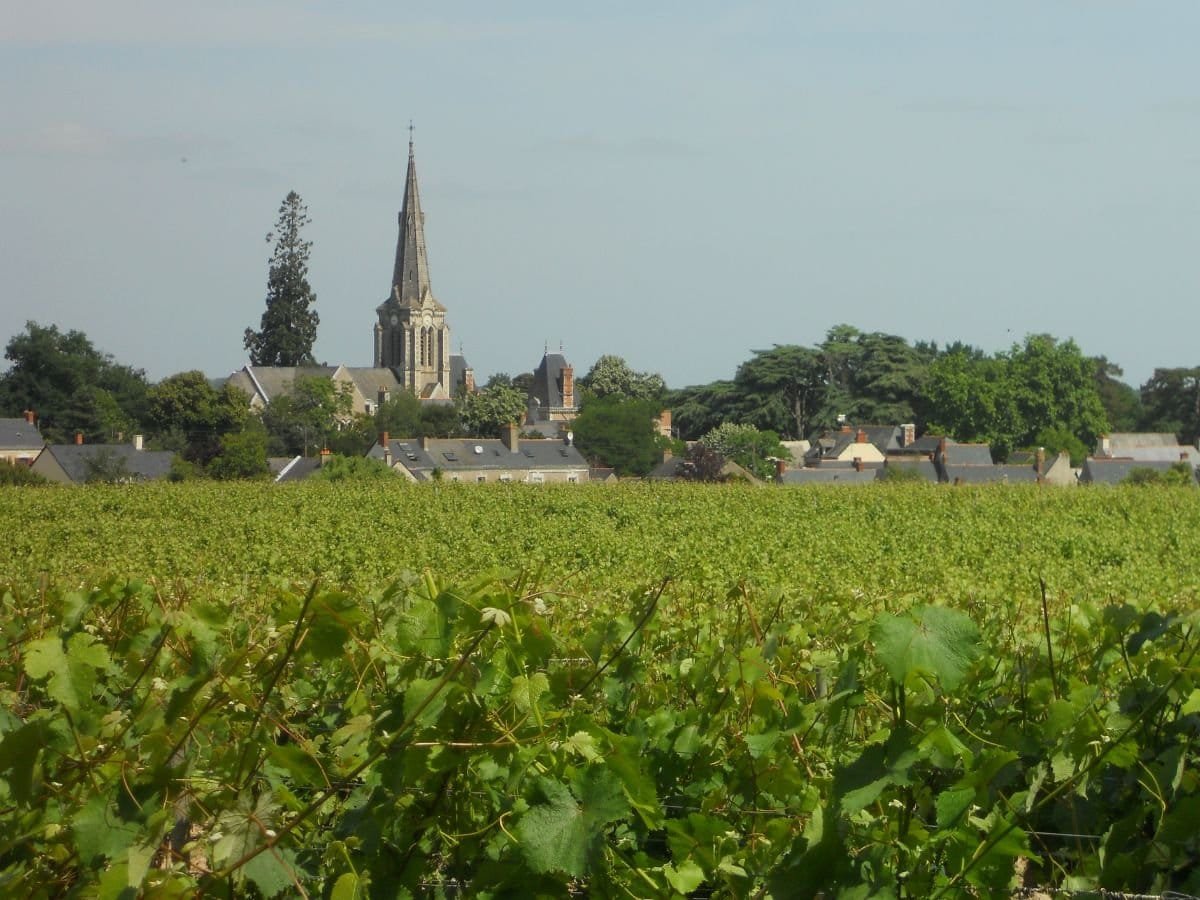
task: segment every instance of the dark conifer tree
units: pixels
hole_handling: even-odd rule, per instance
[[[274,240],[275,244],[269,267],[266,307],[257,332],[249,328],[245,331],[244,344],[253,365],[274,366],[299,366],[314,363],[313,351],[319,318],[312,306],[317,299],[307,279],[311,242],[302,239],[300,231],[309,221],[307,210],[298,194],[293,191],[288,194],[280,208],[276,230],[266,236],[268,243]]]

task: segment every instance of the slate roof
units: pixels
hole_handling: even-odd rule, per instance
[[[556,439],[520,439],[516,453],[511,451],[498,439],[429,439],[427,449],[423,449],[421,439],[389,439],[393,465],[400,463],[420,479],[428,478],[435,468],[447,473],[495,470],[538,470],[551,471],[569,469],[588,470],[588,464],[575,446]],[[377,441],[367,453],[367,457],[383,460],[384,451]]]
[[[946,481],[950,484],[1027,483],[1037,483],[1037,473],[1032,467],[1022,466],[993,465],[990,463],[986,465],[948,465],[944,467]]]
[[[345,371],[349,376],[357,390],[366,401],[372,403],[377,402],[380,388],[394,394],[402,388],[392,369],[384,367],[345,367]]]
[[[1148,462],[1152,461],[1173,463],[1185,460],[1195,468],[1200,465],[1200,450],[1188,445],[1173,444],[1169,446],[1144,446],[1124,448],[1114,456]],[[1180,458],[1186,456],[1186,460]]]
[[[0,449],[9,450],[36,450],[44,446],[44,441],[36,425],[28,423],[22,416],[21,418],[0,418]]]
[[[947,441],[946,448],[946,466],[994,466],[989,444],[970,444]]]
[[[457,396],[465,378],[465,374],[471,367],[463,354],[451,354],[450,358],[451,386],[451,396]]]
[[[265,402],[269,402],[276,397],[288,393],[296,377],[332,377],[337,367],[325,366],[299,367],[247,366],[231,374],[229,382],[240,388],[252,397],[259,396]],[[371,400],[375,397],[376,390],[372,389],[366,396]]]
[[[530,405],[536,399],[542,409],[563,407],[563,397],[561,387],[561,372],[570,365],[562,354],[546,352],[534,373],[529,393]]]
[[[90,473],[89,461],[108,456],[115,464],[118,460],[124,463],[124,468],[137,480],[142,481],[163,478],[169,474],[174,453],[169,451],[157,451],[137,450],[130,444],[52,444],[45,447],[42,454],[49,454],[74,483],[85,483]]]
[[[268,468],[272,475],[275,483],[280,483],[298,481],[306,479],[320,468],[320,457],[274,457],[268,458]]]
[[[837,467],[824,465],[819,467],[792,469],[785,471],[780,479],[781,484],[789,486],[812,484],[833,484],[856,485],[869,484],[877,479],[877,469],[865,468],[860,472],[852,467]]]
[[[1174,448],[1179,446],[1175,433],[1126,433],[1116,432],[1108,435],[1109,447],[1113,456],[1128,456],[1132,454],[1124,452],[1135,448],[1150,448],[1154,447],[1167,448]]]
[[[935,464],[927,458],[923,457],[903,458],[890,458],[883,466],[878,469],[877,475],[879,479],[886,479],[890,470],[897,470],[901,472],[915,472],[924,480],[931,483],[939,483],[940,479],[939,473]]]
[[[1163,461],[1148,461],[1125,458],[1112,459],[1088,457],[1084,462],[1080,476],[1080,483],[1111,484],[1119,484],[1136,469],[1148,469],[1160,472],[1168,472],[1175,463]]]

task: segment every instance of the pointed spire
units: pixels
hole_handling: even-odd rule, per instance
[[[403,304],[420,301],[427,292],[431,292],[424,231],[424,218],[421,208],[416,174],[412,135],[412,125],[410,121],[410,135],[408,165],[404,197],[399,217],[399,233],[393,279],[393,295]]]

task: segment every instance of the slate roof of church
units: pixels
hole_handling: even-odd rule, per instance
[[[458,396],[460,390],[463,383],[466,371],[471,367],[463,354],[451,354],[450,359],[451,385],[450,391],[452,396]]]

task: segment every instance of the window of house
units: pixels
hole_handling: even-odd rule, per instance
[[[538,484],[542,484],[544,481],[544,476],[542,472],[538,471],[531,471],[528,476],[529,483]]]

